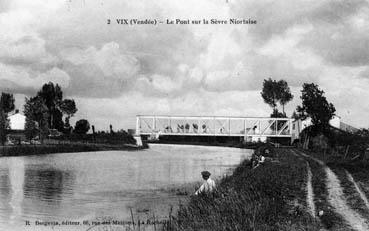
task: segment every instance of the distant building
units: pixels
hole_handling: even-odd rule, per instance
[[[16,110],[15,114],[11,115],[8,117],[10,122],[10,129],[13,130],[23,130],[25,129],[25,125],[26,117],[24,115],[20,114],[18,110]]]
[[[347,132],[354,133],[358,131],[359,131],[359,129],[352,126],[343,122],[340,122],[340,129],[345,131]]]
[[[292,142],[297,139],[299,139],[299,136],[300,134],[304,129],[312,124],[311,118],[307,118],[304,120],[300,120],[302,119],[295,120],[292,124]],[[358,131],[359,129],[356,128],[341,121],[341,117],[334,115],[330,121],[329,122],[329,123],[331,126],[346,132],[353,133]]]

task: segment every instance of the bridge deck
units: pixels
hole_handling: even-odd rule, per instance
[[[213,117],[205,116],[158,116],[138,115],[137,118],[136,131],[138,135],[154,135],[185,136],[215,136],[262,137],[291,137],[292,128],[291,130],[292,119],[288,118],[276,118],[240,117],[225,117],[217,116]]]

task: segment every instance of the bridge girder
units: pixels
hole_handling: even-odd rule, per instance
[[[144,115],[137,115],[136,132],[137,135],[150,135],[189,136],[228,136],[251,137],[292,137],[292,119],[288,118],[249,117],[201,116],[166,116]]]

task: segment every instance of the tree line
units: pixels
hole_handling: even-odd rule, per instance
[[[329,121],[335,114],[336,109],[332,103],[329,103],[324,95],[326,93],[320,89],[318,85],[313,83],[304,83],[302,87],[300,99],[302,100],[302,105],[297,106],[296,111],[293,112],[292,117],[296,119],[301,119],[303,120],[310,116],[313,124],[322,129],[326,129],[329,125]],[[290,88],[285,80],[281,80],[277,81],[270,78],[268,79],[264,79],[261,95],[265,103],[266,103],[273,108],[273,112],[270,116],[274,118],[282,117],[283,118],[287,117],[285,111],[285,105],[292,100],[294,96],[291,94]],[[278,105],[282,106],[282,112],[280,112],[277,107]]]
[[[57,84],[50,82],[43,85],[34,97],[26,97],[23,111],[26,118],[25,121],[25,135],[28,140],[31,140],[37,137],[42,141],[48,134],[49,136],[51,130],[57,131],[66,134],[74,133],[81,134],[87,133],[90,128],[89,122],[85,119],[78,120],[74,128],[70,124],[70,119],[78,110],[75,102],[73,99],[63,98],[63,93],[61,87]],[[6,141],[6,138],[10,128],[9,113],[15,110],[14,98],[13,94],[7,93],[2,93],[0,100],[0,141],[3,146]]]
[[[49,134],[50,130],[58,131],[64,134],[70,134],[72,133],[83,134],[87,133],[90,128],[90,124],[85,118],[77,121],[74,128],[70,125],[70,119],[78,110],[75,102],[73,99],[63,98],[63,93],[61,88],[58,84],[54,85],[54,83],[50,82],[43,85],[40,91],[37,92],[36,96],[25,99],[24,114],[26,117],[25,130],[25,134],[28,139],[31,139],[37,136],[42,140],[45,136]]]

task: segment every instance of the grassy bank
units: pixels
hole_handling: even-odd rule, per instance
[[[319,230],[320,226],[319,222],[306,212],[306,193],[305,189],[306,173],[306,164],[303,159],[290,154],[285,150],[277,150],[272,155],[279,158],[267,162],[263,165],[251,171],[249,161],[244,161],[240,166],[235,169],[233,175],[222,179],[219,184],[217,192],[212,196],[208,196],[192,197],[187,205],[181,207],[178,212],[177,216],[173,220],[171,230]]]
[[[147,148],[147,145],[141,147],[137,147],[133,145],[127,145],[123,144],[119,145],[105,144],[81,143],[67,143],[65,144],[55,144],[33,145],[24,145],[4,146],[0,146],[0,156],[19,156],[38,155],[58,153],[86,152],[96,151],[115,150],[120,150],[133,151]]]

